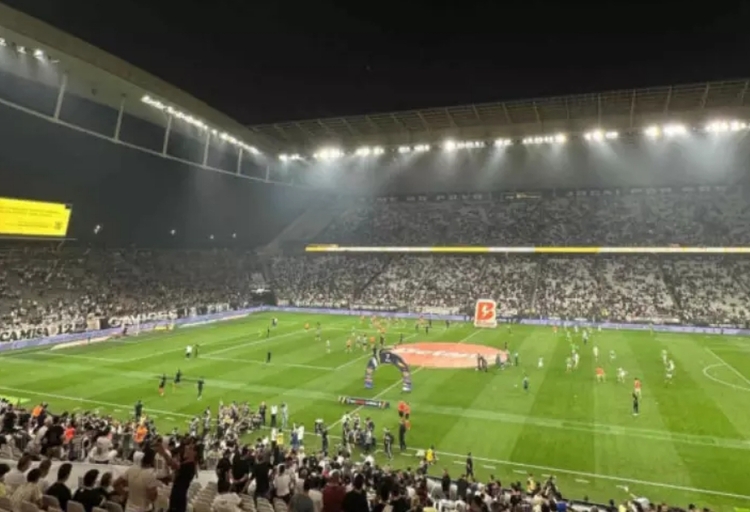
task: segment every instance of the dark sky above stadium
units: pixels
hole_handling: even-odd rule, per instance
[[[750,75],[750,3],[734,2],[535,2],[405,0],[400,2],[250,0],[185,2],[150,0],[3,0],[10,5],[50,23],[163,78],[247,124],[563,94],[746,77]]]

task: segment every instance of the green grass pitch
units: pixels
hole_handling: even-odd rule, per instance
[[[750,467],[750,343],[741,338],[620,331],[596,332],[586,348],[574,337],[581,350],[580,369],[569,373],[564,368],[571,344],[545,327],[478,329],[466,324],[454,324],[448,329],[439,321],[429,335],[415,333],[413,321],[406,321],[387,332],[391,343],[403,330],[407,341],[458,342],[508,347],[520,354],[520,367],[480,374],[472,369],[457,370],[413,368],[413,390],[406,399],[412,404],[412,428],[407,437],[411,450],[395,462],[402,466],[416,466],[415,450],[435,445],[440,461],[430,472],[438,476],[445,467],[455,479],[461,474],[466,453],[472,451],[479,478],[494,474],[505,483],[525,479],[529,471],[539,479],[553,473],[568,498],[626,499],[625,485],[634,493],[686,507],[689,502],[723,511],[750,505],[747,477]],[[321,418],[331,427],[331,435],[340,435],[339,421],[343,413],[354,409],[337,403],[340,394],[393,401],[391,410],[364,409],[360,413],[374,418],[380,439],[383,427],[397,428],[396,402],[403,396],[397,369],[383,366],[376,371],[374,389],[366,390],[362,384],[368,352],[345,353],[345,342],[353,326],[364,331],[360,317],[282,314],[270,340],[264,336],[272,314],[264,313],[238,320],[59,350],[40,350],[6,354],[0,357],[0,395],[36,402],[46,400],[55,411],[78,408],[127,417],[137,399],[143,399],[146,410],[162,427],[184,426],[187,419],[209,406],[215,411],[219,400],[289,404],[290,421],[306,424],[306,446],[319,447],[319,440],[312,434],[314,419]],[[161,398],[157,393],[157,375],[166,372],[170,379],[179,367],[187,379],[206,378],[203,401],[196,401],[195,382],[187,381]],[[631,415],[632,378],[636,375],[644,381],[640,416]],[[673,382],[666,386],[660,352],[666,348],[678,367]],[[609,381],[595,383],[592,344],[598,345]],[[322,341],[315,341],[314,328],[305,333],[304,324],[322,322]],[[184,347],[200,344],[199,359],[185,360]],[[622,365],[629,373],[626,383],[616,383],[614,370]],[[526,394],[520,385],[524,371],[530,378],[530,391]],[[263,364],[268,350],[274,353],[271,365]],[[607,360],[611,349],[618,353],[615,364]],[[325,339],[331,340],[332,352],[326,354]],[[539,356],[545,359],[544,369],[536,368]]]

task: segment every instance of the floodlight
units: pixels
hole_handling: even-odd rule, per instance
[[[644,134],[648,137],[653,139],[658,138],[661,134],[661,129],[657,126],[653,125],[655,126],[651,126],[647,127],[644,131]]]
[[[414,147],[414,151],[419,152],[425,152],[430,150],[430,145],[428,144],[419,144],[421,145],[417,145]]]
[[[452,140],[448,140],[444,142],[443,147],[446,151],[453,151],[458,148],[457,147],[457,143]]]
[[[26,54],[27,52],[25,47],[24,46],[18,45],[17,47],[16,45],[16,49],[19,53],[23,54]]]
[[[0,46],[4,47],[7,46],[7,42],[6,41],[4,38],[0,38]]]
[[[409,153],[411,150],[412,149],[408,146],[402,146],[398,147],[398,152],[402,154]]]
[[[559,133],[554,136],[554,142],[555,142],[559,144],[563,144],[568,141],[567,140],[567,136],[565,134]]]
[[[381,155],[385,153],[385,150],[381,147],[377,146],[379,147],[376,147],[372,148],[372,154],[378,156],[376,155]]]
[[[361,147],[356,150],[355,154],[359,156],[366,156],[370,155],[372,151],[369,147]]]
[[[500,147],[509,146],[513,142],[509,139],[497,138],[494,143],[495,147]]]
[[[39,60],[44,60],[45,55],[42,49],[36,49],[33,54],[35,58],[36,58]]]
[[[284,154],[280,154],[278,159],[284,162],[288,161],[290,158],[288,155]]]
[[[679,136],[687,134],[687,129],[684,125],[680,124],[671,124],[664,126],[663,131],[666,137],[670,137]]]

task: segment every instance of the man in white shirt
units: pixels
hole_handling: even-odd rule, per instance
[[[31,457],[27,455],[23,455],[19,460],[15,468],[11,469],[4,477],[4,481],[8,495],[11,495],[15,490],[17,488],[26,483],[26,473],[31,466],[32,462]]]
[[[277,422],[278,406],[274,404],[275,405],[271,405],[270,409],[271,417],[271,422],[270,426],[274,429],[277,425]]]

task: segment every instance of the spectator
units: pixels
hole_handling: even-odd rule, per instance
[[[358,474],[354,477],[352,490],[347,492],[342,503],[342,512],[369,512],[369,506],[364,488],[364,478],[362,474]]]
[[[8,494],[8,490],[5,483],[5,477],[8,473],[10,471],[10,467],[4,463],[0,463],[0,497],[6,497]]]
[[[42,493],[39,487],[40,470],[36,469],[30,470],[26,476],[26,482],[15,489],[11,497],[13,512],[21,512],[21,504],[25,501],[33,504],[41,508],[42,506]]]
[[[20,487],[28,481],[26,474],[32,463],[32,458],[28,455],[23,455],[18,461],[16,467],[10,470],[5,476],[4,481],[8,495],[13,495],[16,488]]]
[[[58,501],[62,510],[67,510],[67,502],[72,498],[67,482],[70,476],[72,468],[72,464],[68,463],[62,463],[58,469],[56,482],[49,486],[44,494],[47,494],[56,498]]]
[[[82,504],[86,512],[92,512],[94,507],[99,507],[104,503],[105,499],[96,487],[96,484],[99,474],[98,470],[92,469],[85,473],[81,487],[77,489],[73,496],[73,500]]]
[[[153,503],[157,497],[157,491],[158,481],[155,474],[154,467],[154,463],[156,452],[149,446],[144,450],[144,454],[139,465],[135,465],[129,468],[124,475],[117,479],[114,486],[117,493],[123,496],[127,496],[127,503],[126,512],[148,512],[151,508]]]
[[[212,505],[212,510],[217,510],[233,512],[241,512],[240,505],[242,500],[237,493],[233,492],[230,483],[226,480],[221,479],[218,483],[217,494],[214,499]]]
[[[295,493],[291,498],[289,502],[289,508],[290,512],[315,512],[315,506],[313,501],[309,494],[312,487],[312,479],[305,479],[303,486],[302,492]]]

